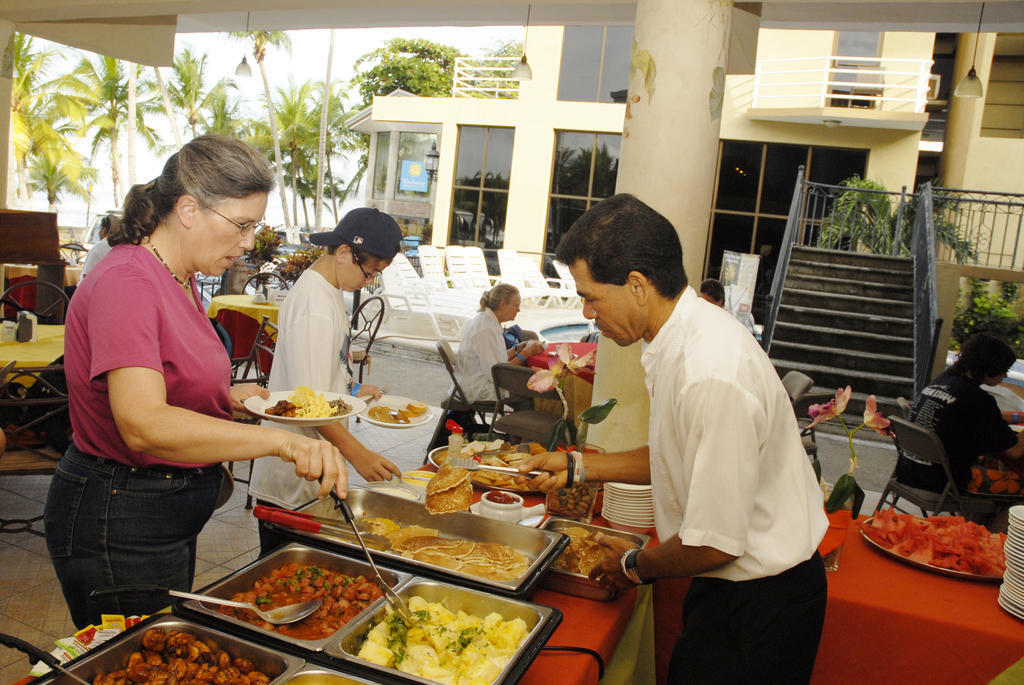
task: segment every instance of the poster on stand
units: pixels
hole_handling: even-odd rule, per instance
[[[720,276],[720,280],[725,290],[725,297],[724,308],[728,310],[749,328],[753,326],[752,306],[755,290],[760,259],[760,255],[734,252],[726,250],[723,254]]]

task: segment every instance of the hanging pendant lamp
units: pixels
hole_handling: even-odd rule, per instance
[[[985,7],[985,3],[983,1],[979,17],[978,28],[975,39],[974,53],[972,57],[972,64],[967,75],[959,82],[954,91],[954,96],[961,98],[982,98],[984,94],[984,88],[975,68],[978,44],[980,41],[981,25]]]
[[[244,53],[241,61],[235,70],[235,76],[246,78],[250,78],[252,75],[252,71],[246,60]],[[246,34],[249,34],[249,26],[250,12],[247,11],[246,26]]]
[[[532,70],[530,66],[527,62],[526,47],[526,41],[528,33],[530,17],[531,5],[528,5],[528,11],[524,35],[523,54],[520,62],[515,65],[512,74],[513,78],[520,81],[528,81],[532,79]]]

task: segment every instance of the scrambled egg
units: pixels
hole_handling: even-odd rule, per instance
[[[398,616],[391,612],[370,630],[358,654],[359,658],[448,685],[488,685],[496,679],[529,632],[524,619],[505,620],[496,611],[482,619],[462,612],[452,613],[440,603],[431,603],[414,595],[408,603],[418,622],[408,629]]]
[[[298,386],[288,400],[296,406],[295,418],[316,418],[334,416],[338,414],[337,409],[324,399],[322,394],[317,393],[307,386]]]

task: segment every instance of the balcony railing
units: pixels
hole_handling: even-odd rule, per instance
[[[752,104],[753,108],[854,107],[923,113],[929,97],[932,61],[927,59],[902,59],[851,57],[828,55],[824,56],[758,60],[755,70]]]
[[[518,97],[519,81],[512,77],[514,67],[520,61],[520,57],[458,57],[455,64],[452,93],[452,97],[495,98],[514,99]]]

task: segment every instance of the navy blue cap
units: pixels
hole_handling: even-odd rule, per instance
[[[401,229],[393,218],[375,208],[358,208],[349,211],[332,231],[310,234],[309,239],[312,244],[322,246],[337,246],[343,244],[380,258],[389,260],[394,258],[400,248],[400,243],[403,237]]]

